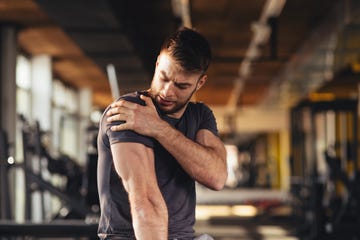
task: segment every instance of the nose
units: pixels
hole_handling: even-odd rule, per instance
[[[162,92],[163,97],[170,98],[174,96],[174,83],[171,81],[169,81],[165,83],[163,87]]]

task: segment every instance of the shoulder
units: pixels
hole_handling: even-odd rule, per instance
[[[198,125],[199,129],[206,129],[211,131],[214,135],[218,135],[218,132],[216,120],[214,115],[211,109],[205,104],[201,102],[190,102],[188,106],[188,114],[190,115],[189,120],[190,118],[192,122],[196,122],[200,125]]]
[[[121,100],[124,100],[136,103],[143,105],[145,105],[145,103],[140,97],[140,92],[136,91],[137,92],[128,93],[121,96],[110,104],[107,107],[103,112],[102,116],[100,120],[100,125],[102,128],[106,128],[106,130],[108,129],[111,124],[107,123],[106,120],[106,114],[109,110],[111,108],[111,104],[114,102]],[[117,124],[119,124],[118,122]]]
[[[140,93],[142,92],[137,91],[135,92],[133,92],[125,94],[121,96],[115,100],[110,104],[109,104],[107,108],[105,109],[104,114],[110,109],[111,104],[117,101],[121,100],[125,100],[130,102],[137,103],[143,105],[145,105],[145,103],[140,97]]]
[[[145,105],[145,103],[140,97],[141,92],[137,91],[135,92],[129,93],[122,96],[118,99],[115,101],[124,100],[136,103],[143,105]]]
[[[189,102],[188,107],[188,111],[192,114],[200,115],[205,115],[209,114],[213,115],[213,113],[209,106],[202,102]]]

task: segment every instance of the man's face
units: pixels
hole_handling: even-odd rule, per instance
[[[168,54],[163,52],[159,56],[157,60],[154,76],[151,85],[150,93],[159,108],[162,111],[170,117],[179,118],[183,113],[194,92],[200,89],[205,82],[207,76],[199,73],[188,73],[181,69]]]

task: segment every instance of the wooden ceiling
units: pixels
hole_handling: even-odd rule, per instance
[[[53,57],[53,68],[55,77],[76,88],[87,87],[93,89],[94,104],[103,107],[110,103],[112,98],[105,67],[114,64],[121,93],[147,88],[151,80],[156,56],[164,38],[179,27],[181,19],[173,14],[172,1],[168,0],[19,0],[0,0],[0,24],[16,24],[19,28],[18,41],[20,50],[29,55],[48,54]],[[189,0],[192,26],[208,38],[213,49],[213,61],[208,73],[210,78],[204,88],[198,92],[196,99],[212,105],[225,105],[229,103],[236,81],[242,73],[241,66],[247,58],[248,51],[254,36],[255,23],[260,21],[267,1],[263,0]],[[278,16],[271,17],[265,21],[271,32],[266,41],[257,46],[258,55],[252,62],[241,89],[236,96],[236,106],[257,106],[268,93],[269,86],[285,65],[289,61],[330,9],[339,1],[333,0],[287,0]]]

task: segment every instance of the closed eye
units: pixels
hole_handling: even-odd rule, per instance
[[[175,86],[180,89],[185,89],[191,86],[191,84],[185,83],[174,83]]]

